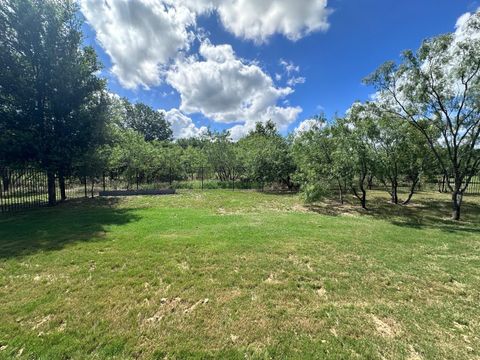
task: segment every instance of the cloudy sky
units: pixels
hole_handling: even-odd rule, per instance
[[[109,90],[136,102],[143,102],[166,113],[176,137],[187,137],[200,133],[207,127],[217,130],[229,129],[233,138],[239,138],[254,126],[255,122],[273,119],[284,134],[292,131],[313,115],[323,112],[328,116],[344,113],[355,100],[367,100],[373,90],[361,84],[361,80],[387,59],[398,59],[401,50],[418,47],[423,38],[454,30],[458,18],[464,13],[477,10],[480,1],[465,0],[287,0],[80,0],[82,14],[86,20],[84,28],[86,44],[94,46],[105,66],[101,76],[107,77]]]

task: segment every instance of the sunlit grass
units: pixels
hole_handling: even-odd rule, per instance
[[[75,201],[50,209],[43,209],[0,218],[0,357],[41,358],[223,358],[314,358],[331,359],[348,358],[473,359],[480,356],[480,216],[479,197],[466,197],[464,221],[459,224],[450,221],[448,196],[421,193],[408,208],[387,204],[385,195],[375,192],[367,213],[350,204],[341,206],[332,199],[305,208],[296,195],[265,194],[251,191],[183,191],[174,196]]]

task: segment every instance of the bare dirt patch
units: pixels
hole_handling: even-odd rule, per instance
[[[390,318],[380,318],[374,315],[372,315],[372,320],[374,324],[376,330],[382,337],[389,338],[393,338],[397,336],[401,333],[401,330],[400,326],[394,319]]]

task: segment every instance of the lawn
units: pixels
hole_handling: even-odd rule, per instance
[[[183,190],[176,196],[84,200],[68,202],[57,207],[4,216],[0,220],[0,358],[51,359],[69,358],[248,359],[343,359],[347,358],[396,359],[480,359],[480,197],[466,197],[463,222],[456,224],[449,221],[448,195],[420,194],[409,207],[389,205],[382,193],[374,193],[367,213],[349,205],[340,206],[333,200],[305,207],[296,195],[279,195],[245,191],[216,190],[203,192]]]

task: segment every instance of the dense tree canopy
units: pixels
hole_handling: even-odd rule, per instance
[[[52,205],[55,201],[54,177],[56,172],[63,172],[70,168],[74,159],[99,142],[103,130],[105,102],[104,81],[95,76],[100,67],[93,49],[82,46],[81,22],[77,15],[77,4],[72,1],[5,0],[0,10],[0,116],[0,145],[4,161],[11,163],[20,163],[33,162],[48,171],[49,183],[49,201]]]

